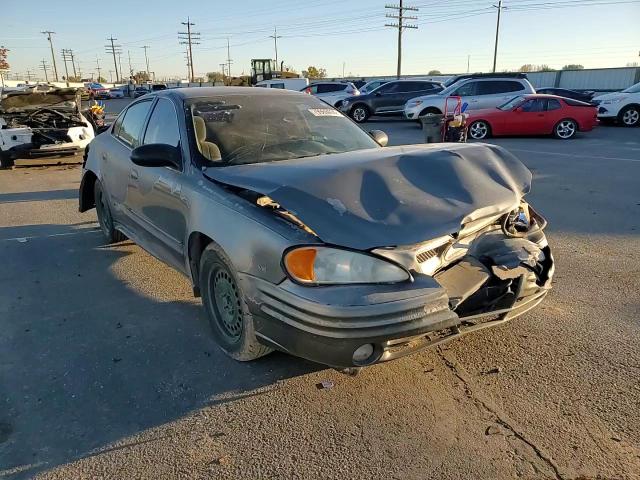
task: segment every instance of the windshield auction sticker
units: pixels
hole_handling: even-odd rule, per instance
[[[332,109],[308,109],[308,110],[312,115],[320,117],[321,116],[325,117],[329,116],[334,117],[341,117],[342,115],[341,113],[336,110]]]

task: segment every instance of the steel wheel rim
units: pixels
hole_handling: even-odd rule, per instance
[[[213,272],[213,279],[211,285],[213,296],[213,308],[217,315],[222,332],[227,338],[233,342],[237,341],[240,337],[242,333],[242,313],[239,293],[235,282],[229,273],[224,270],[219,268]]]
[[[634,109],[628,109],[623,115],[623,122],[628,125],[632,125],[638,122],[638,121],[640,117],[640,112]]]
[[[358,121],[362,121],[365,119],[366,115],[364,108],[360,107],[359,107],[354,110],[354,115],[353,113],[354,118]]]
[[[561,122],[556,129],[558,136],[562,138],[570,138],[575,132],[576,127],[573,121],[566,120]]]
[[[471,126],[470,131],[472,138],[477,139],[481,139],[485,138],[488,133],[488,129],[486,124],[483,122],[476,122]]]
[[[105,235],[109,235],[109,233],[112,229],[112,221],[109,208],[106,202],[105,194],[101,191],[99,194],[99,203],[98,201],[96,207],[98,210],[98,217],[99,223]]]

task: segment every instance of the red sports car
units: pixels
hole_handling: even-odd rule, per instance
[[[532,94],[518,96],[498,107],[491,109],[474,110],[469,112],[468,124],[468,135],[472,138],[478,140],[493,136],[522,135],[542,135],[551,134],[560,139],[570,139],[579,131],[590,131],[597,123],[597,110],[595,106],[581,101],[552,95]]]

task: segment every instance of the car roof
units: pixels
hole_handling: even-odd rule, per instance
[[[151,92],[153,96],[165,97],[169,96],[176,97],[183,99],[198,98],[213,96],[219,96],[235,94],[243,94],[248,96],[261,95],[298,95],[301,93],[295,91],[280,89],[272,89],[245,87],[195,87],[175,88]]]

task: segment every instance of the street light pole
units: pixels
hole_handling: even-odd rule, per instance
[[[496,28],[495,43],[494,53],[493,66],[493,74],[496,70],[497,56],[498,46],[499,35],[500,21],[502,8],[502,0],[499,0],[498,5],[494,6],[498,11]]]

